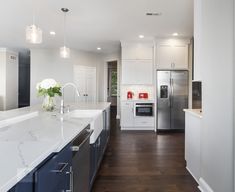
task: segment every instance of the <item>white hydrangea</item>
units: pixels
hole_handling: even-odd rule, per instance
[[[36,85],[36,89],[39,90],[40,88],[45,89],[53,88],[54,87],[58,86],[58,83],[53,79],[45,79]]]

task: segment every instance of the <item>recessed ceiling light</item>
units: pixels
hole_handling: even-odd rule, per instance
[[[52,36],[56,35],[55,31],[50,31],[50,35],[54,35]]]
[[[97,50],[101,50],[101,47],[97,47]]]
[[[139,38],[142,39],[144,38],[144,35],[139,35]]]
[[[180,34],[176,33],[171,34],[174,36],[178,36]]]

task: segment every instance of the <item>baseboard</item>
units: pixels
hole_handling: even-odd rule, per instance
[[[120,115],[116,115],[116,119],[120,119]]]
[[[198,184],[199,184],[199,181],[198,180],[190,170],[186,165],[186,168],[191,175]]]
[[[154,128],[155,127],[121,127],[121,130],[127,130],[130,131],[128,130],[139,131],[155,131]]]
[[[211,188],[202,177],[201,179],[200,177],[199,182],[199,187],[197,188],[199,188],[201,192],[214,192]]]

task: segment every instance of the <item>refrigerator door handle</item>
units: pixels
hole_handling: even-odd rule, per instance
[[[170,86],[167,87],[168,91],[168,105],[170,109],[171,107],[171,78],[170,80]]]
[[[171,79],[171,106],[173,109],[173,105],[174,93],[174,81],[175,80]]]

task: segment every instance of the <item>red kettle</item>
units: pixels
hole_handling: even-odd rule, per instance
[[[132,99],[134,94],[133,92],[129,91],[127,93],[127,99]]]

